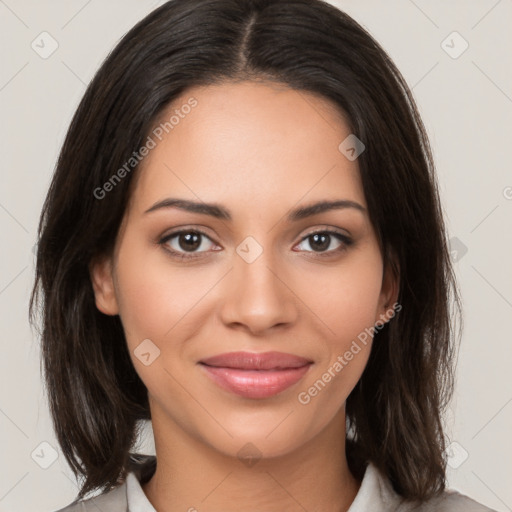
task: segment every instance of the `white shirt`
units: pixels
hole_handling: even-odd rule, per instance
[[[446,490],[442,496],[425,503],[415,509],[413,503],[404,501],[393,489],[389,481],[371,462],[367,467],[359,490],[348,512],[406,512],[410,511],[421,512],[497,512],[494,510],[486,507],[454,490]],[[132,472],[127,474],[126,484],[127,490],[128,512],[158,512],[151,504],[145,494],[136,475]]]
[[[128,512],[157,512],[156,510],[149,501],[144,492],[134,472],[130,472],[127,476],[126,481],[127,490]]]

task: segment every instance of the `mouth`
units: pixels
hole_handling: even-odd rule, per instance
[[[257,353],[243,352],[231,352],[209,358],[198,362],[212,380],[222,388],[245,398],[260,399],[271,397],[291,387],[304,377],[313,362],[305,358],[286,353],[276,352]]]

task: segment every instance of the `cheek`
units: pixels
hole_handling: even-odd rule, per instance
[[[136,244],[128,239],[120,248],[117,266],[117,290],[120,314],[130,346],[136,345],[146,338],[160,340],[173,336],[173,331],[182,330],[189,320],[188,316],[215,281],[214,277],[200,270],[199,267],[186,269],[171,264],[165,257],[160,248],[150,250],[142,244]]]
[[[127,234],[119,249],[116,270],[116,291],[118,299],[119,311],[133,365],[151,395],[165,400],[164,396],[172,389],[173,400],[179,403],[186,403],[188,397],[174,379],[184,382],[188,368],[183,365],[182,359],[187,340],[197,328],[197,313],[200,309],[201,299],[215,283],[215,277],[197,269],[185,269],[174,265],[165,258],[160,249],[149,249]],[[145,362],[142,354],[151,354]]]
[[[311,299],[323,326],[322,330],[318,334],[317,345],[321,347],[315,370],[301,388],[298,400],[301,405],[315,411],[315,415],[325,421],[329,421],[344,402],[362,375],[370,354],[376,317],[378,311],[382,280],[382,264],[375,251],[366,258],[354,257],[326,279],[320,279]]]
[[[304,293],[309,290],[306,296],[314,311],[324,327],[321,333],[333,352],[343,353],[348,343],[366,329],[374,325],[378,313],[382,281],[382,264],[376,252],[364,255],[355,254],[334,270],[330,272],[319,273],[315,278],[307,279],[303,286]]]

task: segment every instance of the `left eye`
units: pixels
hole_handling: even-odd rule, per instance
[[[300,245],[306,242],[309,243],[310,247],[313,247],[313,251],[307,251],[309,252],[326,253],[326,252],[330,253],[339,251],[344,249],[351,244],[351,240],[346,236],[340,233],[332,231],[322,231],[320,232],[312,233],[303,238]],[[334,248],[330,247],[333,240],[338,240],[338,246]]]

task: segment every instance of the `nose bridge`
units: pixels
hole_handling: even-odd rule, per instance
[[[291,323],[296,317],[297,313],[292,293],[279,276],[280,265],[273,256],[273,250],[264,247],[252,237],[248,237],[239,244],[233,257],[233,268],[227,285],[222,308],[222,318],[225,324],[243,324],[252,332],[263,331],[277,325]]]

